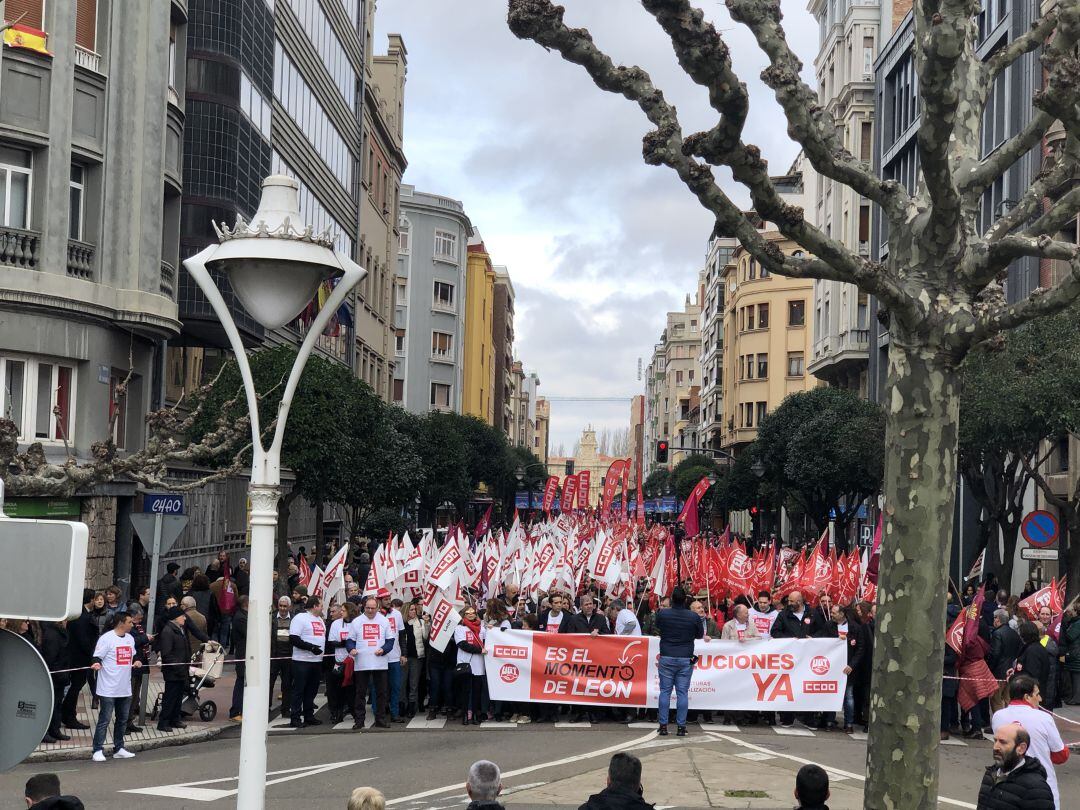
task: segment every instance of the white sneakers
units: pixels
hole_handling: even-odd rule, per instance
[[[125,759],[134,758],[135,754],[131,753],[122,747],[113,754],[113,759]],[[97,762],[106,762],[106,756],[102,750],[96,750],[92,756],[92,761]]]

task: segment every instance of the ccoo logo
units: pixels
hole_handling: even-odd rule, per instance
[[[511,684],[515,682],[518,678],[520,673],[518,668],[515,664],[507,663],[500,668],[499,674],[500,678],[504,683]]]
[[[811,671],[817,675],[824,675],[830,670],[830,663],[827,657],[823,656],[815,656],[811,662]]]

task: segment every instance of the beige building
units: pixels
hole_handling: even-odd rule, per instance
[[[644,470],[645,455],[648,451],[644,443],[644,431],[645,397],[641,395],[636,395],[631,399],[630,414],[629,445],[629,456],[633,461],[630,477],[631,486],[636,490],[639,470]]]
[[[533,437],[532,452],[541,462],[547,465],[549,457],[550,402],[545,397],[536,397],[536,429]]]
[[[701,340],[700,327],[700,292],[692,296],[687,293],[683,311],[667,313],[667,324],[654,351],[646,376],[645,429],[645,444],[650,450],[646,454],[646,477],[656,465],[653,449],[657,440],[666,439],[671,447],[667,466],[672,467],[688,454],[685,450],[675,449],[692,446],[697,430],[697,423],[694,411],[701,378],[700,369]]]
[[[599,454],[595,431],[590,427],[583,430],[578,451],[575,457],[553,456],[547,460],[548,476],[558,476],[561,483],[567,472],[567,462],[573,462],[573,475],[588,470],[590,473],[590,483],[588,505],[597,506],[600,502],[603,479],[609,467],[618,458]]]
[[[766,414],[776,407],[787,395],[807,390],[820,384],[806,369],[806,359],[812,345],[812,327],[807,318],[807,310],[814,294],[811,280],[789,278],[769,273],[739,245],[723,273],[727,297],[724,311],[723,380],[723,448],[736,453],[756,438],[758,426]],[[798,246],[775,231],[762,231],[765,238],[776,243],[785,254],[798,255]]]
[[[398,214],[401,179],[407,164],[403,149],[403,107],[408,54],[402,39],[398,34],[389,34],[387,54],[375,56],[372,47],[376,2],[368,2],[366,6],[365,88],[363,110],[362,155],[362,206],[360,211],[358,260],[368,271],[355,293],[356,333],[355,371],[385,402],[391,399],[396,335],[393,328],[393,301],[399,246]]]

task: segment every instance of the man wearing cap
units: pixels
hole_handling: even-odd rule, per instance
[[[185,628],[187,615],[179,606],[165,609],[164,617],[166,620],[156,641],[160,656],[164,689],[157,729],[164,732],[185,728],[185,724],[181,721],[181,708],[185,685],[189,675],[190,649]]]
[[[272,709],[275,681],[280,674],[281,680],[281,717],[290,713],[288,707],[291,700],[292,670],[292,646],[289,640],[289,628],[291,624],[291,599],[287,596],[280,596],[277,602],[277,611],[272,618],[271,625],[270,697],[270,704]]]

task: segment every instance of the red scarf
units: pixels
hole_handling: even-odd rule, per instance
[[[479,619],[470,620],[463,618],[462,623],[466,628],[470,630],[476,639],[479,645],[480,633],[480,624]]]

